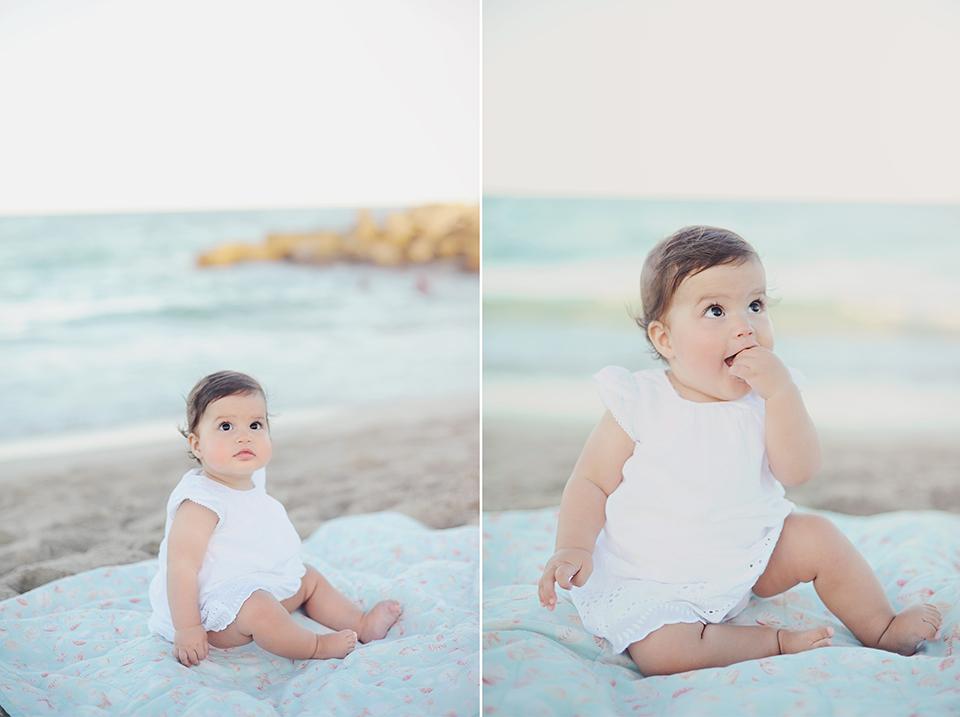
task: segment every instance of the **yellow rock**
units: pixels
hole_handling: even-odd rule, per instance
[[[455,230],[461,222],[464,216],[464,205],[428,205],[415,208],[409,214],[420,236],[428,240],[435,242]]]
[[[298,263],[327,263],[343,257],[343,249],[341,236],[332,232],[323,232],[301,236],[299,241],[293,246],[287,257],[291,261]]]
[[[427,263],[435,258],[434,246],[432,242],[422,237],[414,240],[406,249],[406,255],[408,260],[415,263]]]
[[[463,268],[468,271],[479,272],[481,265],[481,254],[479,241],[474,244],[470,244],[466,247],[465,247]]]
[[[371,243],[377,240],[380,234],[372,214],[369,210],[364,209],[359,212],[357,224],[351,233],[356,236],[361,244]]]
[[[291,254],[298,245],[308,240],[313,235],[307,234],[272,234],[267,237],[265,243],[266,248],[279,259],[285,258]]]
[[[367,249],[367,258],[379,265],[384,266],[396,266],[403,262],[403,254],[401,249],[395,245],[382,241],[378,241],[369,245]]]
[[[451,204],[419,206],[403,213],[393,213],[387,217],[385,229],[381,232],[370,210],[360,210],[355,227],[343,234],[328,231],[269,235],[261,245],[255,245],[233,242],[216,247],[198,257],[198,264],[205,266],[230,264],[245,261],[267,261],[286,260],[302,263],[324,263],[343,259],[370,262],[385,266],[396,266],[406,261],[420,263],[463,256],[464,268],[478,271],[480,260],[480,205]]]
[[[455,233],[444,237],[439,240],[436,245],[435,252],[436,257],[443,259],[455,257],[462,253],[462,241],[459,233]]]
[[[215,248],[201,255],[197,261],[200,266],[224,265],[247,261],[271,260],[271,256],[262,246],[239,243],[228,243]]]
[[[387,241],[400,247],[406,247],[414,237],[415,233],[414,223],[408,214],[395,213],[387,216],[386,226],[386,230],[383,238]]]

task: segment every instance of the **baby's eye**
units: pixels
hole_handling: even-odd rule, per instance
[[[764,302],[759,299],[754,301],[750,305],[749,309],[755,313],[761,313],[764,308]]]
[[[218,429],[222,431],[227,431],[231,430],[232,426],[229,422],[224,421],[220,425],[219,423]]]
[[[250,428],[256,430],[260,430],[264,427],[262,422],[258,421],[254,421],[254,422],[250,424]]]
[[[704,315],[708,317],[716,318],[720,318],[724,316],[724,312],[722,308],[718,305],[712,305],[706,309]]]

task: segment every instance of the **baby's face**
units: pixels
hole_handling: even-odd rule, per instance
[[[272,448],[268,427],[265,398],[259,393],[244,395],[232,395],[210,402],[198,423],[196,431],[189,436],[191,449],[200,461],[205,473],[211,478],[237,488],[247,488],[251,474],[266,465],[270,460]]]
[[[761,346],[772,351],[774,342],[772,326],[767,309],[766,281],[764,269],[758,260],[751,259],[742,264],[725,264],[709,268],[684,280],[679,287],[663,322],[662,334],[650,336],[670,365],[672,382],[682,397],[697,402],[733,400],[746,395],[751,390],[745,381],[730,374],[730,365],[737,354],[748,347]]]

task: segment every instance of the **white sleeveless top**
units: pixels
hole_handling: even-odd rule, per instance
[[[261,469],[252,474],[253,490],[237,491],[204,476],[199,468],[185,474],[168,499],[165,532],[159,551],[159,571],[150,585],[150,597],[153,613],[149,623],[150,630],[172,642],[175,632],[167,599],[166,578],[168,536],[173,518],[183,501],[189,500],[205,507],[217,514],[219,521],[211,537],[198,574],[201,623],[207,631],[220,631],[233,622],[244,601],[258,589],[268,590],[280,601],[296,595],[306,569],[300,558],[301,541],[282,504],[267,494],[265,488],[265,470]]]
[[[680,398],[663,369],[631,373],[621,367],[607,367],[595,376],[603,403],[637,445],[623,467],[623,481],[607,499],[605,522],[594,553],[594,572],[583,588],[574,588],[572,596],[587,630],[609,640],[617,653],[664,625],[679,622],[720,622],[743,609],[774,548],[785,518],[794,507],[771,472],[765,449],[764,402],[753,392],[735,401],[700,403]],[[791,370],[795,383],[802,384],[802,375]]]

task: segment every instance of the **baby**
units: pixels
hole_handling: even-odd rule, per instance
[[[356,643],[382,639],[401,614],[401,606],[394,600],[381,601],[365,613],[330,584],[314,567],[303,564],[299,557],[301,542],[282,505],[265,492],[265,470],[272,453],[265,394],[258,382],[243,373],[222,371],[201,379],[187,397],[187,436],[191,454],[201,466],[186,473],[174,490],[167,504],[165,535],[159,550],[159,572],[149,587],[153,613],[148,627],[174,644],[173,655],[185,666],[197,665],[208,656],[210,646],[228,648],[253,643],[278,656],[296,659],[343,658],[354,650]],[[290,614],[301,606],[310,618],[338,632],[319,634],[300,625]]]
[[[595,377],[607,410],[588,439],[564,491],[561,503],[555,553],[546,564],[539,586],[540,603],[552,611],[557,602],[555,583],[570,591],[586,629],[610,641],[615,652],[627,650],[643,675],[670,674],[832,645],[833,627],[805,629],[732,625],[726,622],[746,606],[751,594],[768,598],[810,581],[826,606],[864,645],[911,656],[924,641],[940,639],[941,613],[931,604],[913,604],[897,614],[872,569],[846,537],[825,516],[800,512],[786,499],[782,485],[799,486],[812,478],[822,464],[820,438],[801,397],[802,376],[789,369],[775,353],[763,267],[755,250],[735,233],[710,227],[686,227],[660,242],[648,255],[641,273],[642,316],[638,321],[667,370],[633,372],[609,366]]]

